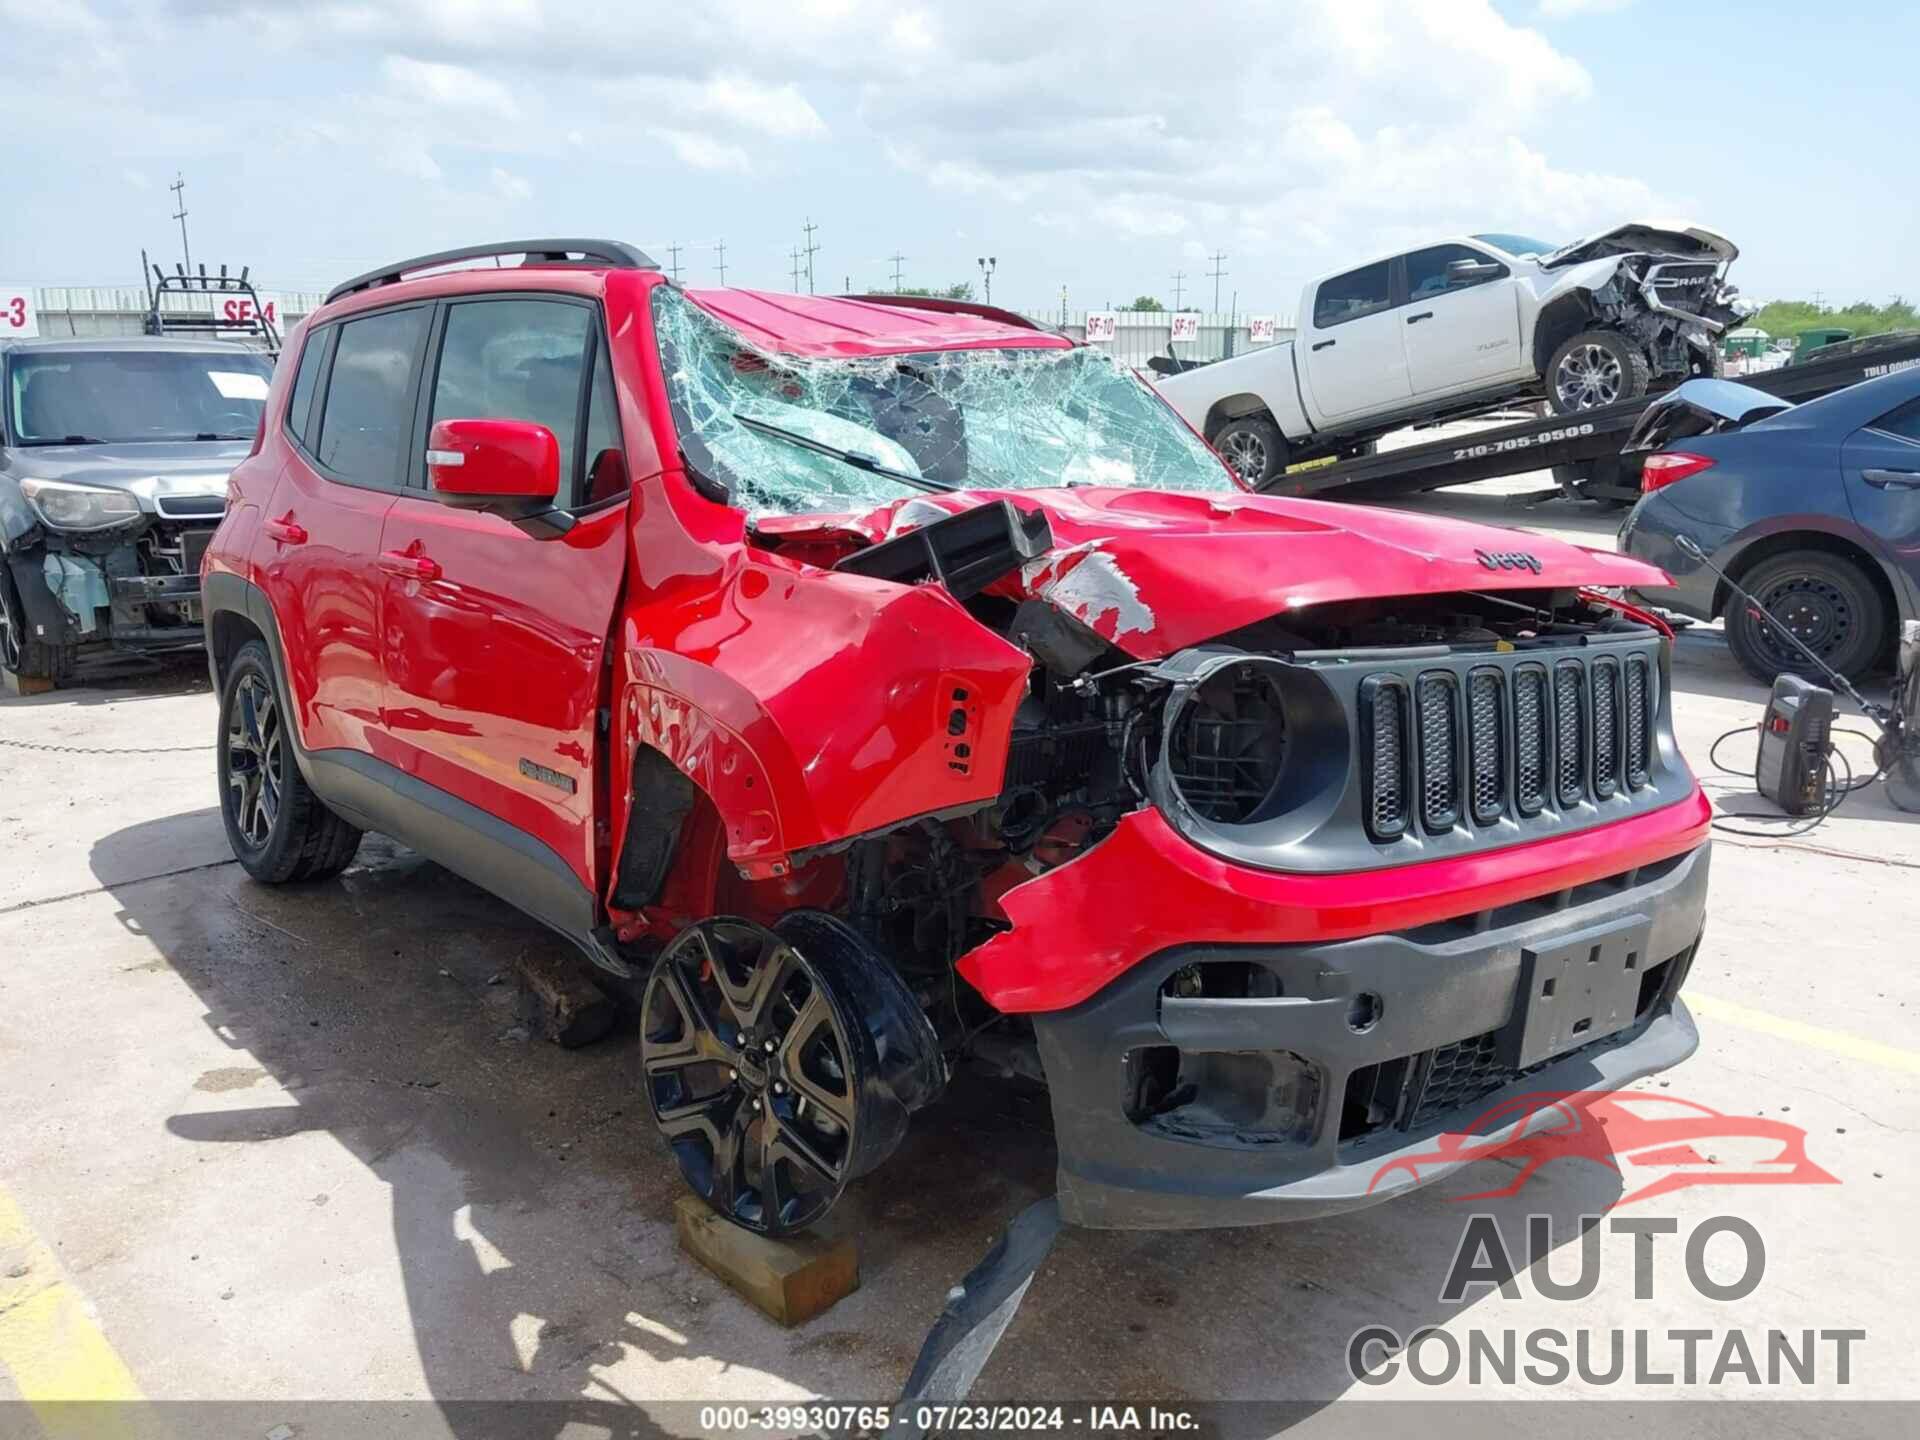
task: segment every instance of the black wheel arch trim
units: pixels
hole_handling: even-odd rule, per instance
[[[265,639],[277,683],[295,721],[286,731],[301,776],[322,801],[358,827],[387,834],[522,911],[574,944],[595,964],[620,978],[631,978],[633,971],[620,955],[594,892],[582,883],[564,859],[549,846],[465,800],[363,752],[336,748],[308,750],[300,737],[280,632],[271,605],[257,585],[228,571],[208,574],[202,588],[209,668],[217,694],[223,680],[221,651],[213,644],[216,618],[235,615]]]

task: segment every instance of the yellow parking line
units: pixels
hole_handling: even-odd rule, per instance
[[[143,1398],[133,1376],[96,1324],[85,1297],[68,1281],[58,1259],[33,1230],[13,1198],[0,1186],[0,1369],[6,1372],[49,1436],[98,1434],[103,1412],[69,1408],[61,1402],[135,1402]]]
[[[1920,1074],[1920,1053],[1839,1031],[1822,1028],[1759,1011],[1689,989],[1681,992],[1688,1007],[1700,1016],[1798,1043],[1863,1062],[1909,1073]]]

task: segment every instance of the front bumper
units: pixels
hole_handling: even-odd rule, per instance
[[[1521,1095],[1614,1089],[1686,1059],[1698,1042],[1691,1018],[1677,997],[1703,926],[1710,849],[1703,842],[1688,851],[1547,895],[1397,932],[1319,943],[1186,945],[1153,954],[1076,1007],[1033,1016],[1055,1113],[1061,1213],[1076,1223],[1099,1228],[1196,1228],[1312,1218],[1372,1204],[1438,1178],[1457,1165],[1393,1164],[1430,1151],[1436,1134],[1475,1129],[1475,1119]],[[1549,964],[1573,978],[1583,962],[1636,972],[1591,1042],[1542,1055],[1538,1008],[1521,1003]],[[1249,995],[1170,995],[1170,979],[1211,973],[1254,977]]]

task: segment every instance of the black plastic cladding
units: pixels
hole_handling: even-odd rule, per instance
[[[1281,677],[1294,764],[1309,763],[1319,778],[1301,788],[1295,805],[1239,825],[1215,822],[1181,800],[1174,779],[1156,771],[1153,796],[1176,829],[1196,844],[1227,859],[1262,869],[1315,872],[1385,868],[1591,828],[1685,799],[1693,783],[1674,745],[1667,705],[1668,658],[1660,635],[1641,632],[1589,636],[1583,644],[1493,653],[1428,647],[1354,655],[1262,659]],[[1595,767],[1593,741],[1622,731],[1624,744],[1608,743],[1604,764]],[[1339,734],[1313,715],[1337,709],[1346,716]],[[1329,705],[1303,705],[1302,696],[1314,685],[1328,692]]]

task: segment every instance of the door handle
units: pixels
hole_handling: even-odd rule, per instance
[[[1876,468],[1863,470],[1862,478],[1868,485],[1882,489],[1920,489],[1920,472],[1914,471]]]
[[[291,510],[286,516],[276,519],[271,518],[263,522],[263,530],[275,541],[286,544],[304,544],[308,538],[308,532],[293,520]]]
[[[405,578],[427,581],[436,580],[441,577],[442,571],[438,563],[425,555],[400,551],[384,551],[379,558],[379,566],[383,571]]]
[[[1409,316],[1406,323],[1411,325],[1427,319],[1433,318],[1433,312],[1423,312]]]
[[[1314,344],[1310,347],[1313,351],[1317,351],[1332,347],[1337,343],[1334,339],[1328,339]]]

